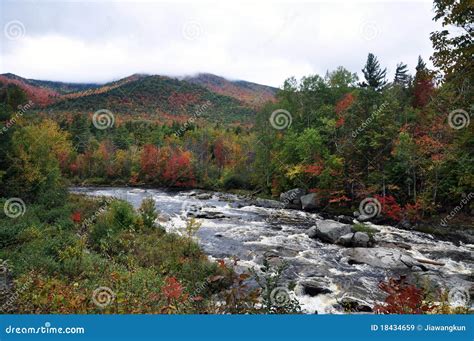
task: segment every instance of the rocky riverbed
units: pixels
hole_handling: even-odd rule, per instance
[[[144,198],[152,196],[160,213],[159,223],[170,232],[181,233],[188,217],[197,217],[203,225],[196,235],[202,248],[212,259],[225,259],[238,258],[238,268],[243,269],[252,268],[259,269],[265,257],[275,264],[286,262],[288,266],[283,281],[295,283],[294,293],[306,313],[344,313],[344,306],[349,305],[359,312],[370,312],[375,302],[382,301],[387,295],[378,288],[378,283],[388,277],[406,276],[413,282],[423,283],[434,289],[441,288],[456,293],[473,295],[474,281],[474,245],[462,241],[457,245],[451,242],[439,240],[428,234],[365,222],[363,231],[357,220],[346,217],[341,221],[326,219],[317,214],[288,208],[288,203],[261,199],[250,199],[228,193],[196,191],[169,192],[156,189],[122,188],[72,188],[73,192],[96,196],[112,196],[123,199],[138,207]]]

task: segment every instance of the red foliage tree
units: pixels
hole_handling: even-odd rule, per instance
[[[168,184],[176,186],[194,186],[195,180],[191,163],[191,153],[188,151],[184,151],[177,150],[172,152],[164,167],[162,175],[164,181]]]
[[[142,175],[143,173],[147,179],[155,179],[158,177],[160,169],[159,158],[160,160],[160,150],[156,146],[151,144],[145,145],[141,154],[141,158],[140,163]]]

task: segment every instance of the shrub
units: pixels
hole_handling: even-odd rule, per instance
[[[144,226],[148,228],[152,228],[155,226],[154,223],[158,216],[158,215],[155,208],[155,202],[153,198],[149,197],[150,198],[145,198],[142,202],[140,207],[139,210]]]

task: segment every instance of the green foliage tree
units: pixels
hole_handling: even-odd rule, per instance
[[[387,84],[386,75],[386,69],[381,69],[379,62],[374,54],[370,53],[369,52],[366,63],[362,71],[364,75],[365,81],[359,84],[362,87],[369,87],[379,92]]]

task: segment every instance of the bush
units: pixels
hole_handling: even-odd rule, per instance
[[[155,220],[157,219],[158,215],[155,208],[155,202],[153,198],[149,197],[150,198],[145,198],[142,202],[140,207],[139,210],[143,223],[146,228],[153,228],[155,225]]]

